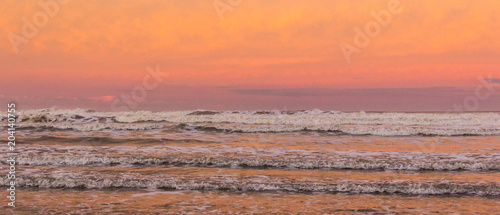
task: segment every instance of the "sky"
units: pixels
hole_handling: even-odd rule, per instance
[[[280,110],[312,109],[354,111],[500,111],[500,0],[445,0],[441,1],[421,0],[215,0],[109,0],[105,1],[89,0],[2,0],[0,10],[0,103],[15,101],[20,109],[55,108],[85,108],[105,111],[132,110],[192,110],[196,109],[235,110],[275,109]]]

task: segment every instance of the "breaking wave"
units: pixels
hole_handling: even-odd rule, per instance
[[[280,133],[303,132],[312,132],[327,133],[333,135],[364,135],[387,136],[500,136],[500,127],[471,127],[467,128],[445,127],[402,126],[377,126],[379,125],[367,126],[337,125],[247,125],[225,124],[180,124],[176,126],[167,126],[157,123],[127,124],[120,124],[116,123],[110,124],[86,123],[82,124],[62,123],[56,124],[37,125],[31,124],[21,124],[19,130],[25,129],[29,130],[44,131],[71,130],[84,132],[112,130],[121,131],[131,131],[160,130],[177,130],[181,132],[186,131],[214,132],[229,133]]]
[[[360,156],[353,156],[347,159],[322,159],[318,158],[314,159],[284,158],[268,158],[262,157],[258,158],[234,157],[195,157],[181,156],[183,157],[170,156],[162,158],[148,157],[128,157],[86,156],[45,156],[41,157],[18,157],[18,163],[22,165],[27,165],[40,166],[44,165],[67,166],[98,165],[105,165],[109,166],[120,165],[167,165],[190,166],[213,167],[248,168],[282,168],[305,169],[326,169],[337,170],[341,169],[362,170],[399,170],[422,171],[500,171],[500,161],[496,159],[485,159],[461,160],[438,157],[429,157],[417,159],[388,158],[384,158]]]
[[[202,177],[180,178],[170,177],[159,179],[146,179],[124,178],[117,179],[101,178],[75,178],[61,177],[55,178],[51,177],[41,178],[22,175],[16,179],[17,186],[24,187],[59,188],[83,188],[90,189],[113,188],[142,188],[176,190],[221,190],[244,191],[280,191],[303,192],[349,193],[386,194],[425,195],[435,195],[456,194],[465,195],[496,196],[500,195],[500,187],[497,183],[489,182],[475,182],[477,183],[442,181],[435,182],[427,181],[407,181],[403,180],[395,181],[379,181],[375,180],[367,181],[350,181],[335,183],[311,183],[299,181],[283,179],[274,179],[272,182],[241,179],[225,179],[218,177]],[[0,177],[0,185],[8,186],[8,181]]]
[[[247,124],[290,125],[320,125],[324,124],[337,125],[410,125],[433,126],[474,126],[478,125],[491,126],[495,126],[500,125],[500,113],[400,113],[396,112],[374,113],[357,112],[347,113],[335,111],[327,111],[315,110],[287,112],[283,111],[226,111],[222,112],[208,111],[176,111],[154,112],[148,111],[126,112],[98,112],[82,109],[43,109],[41,110],[30,110],[18,112],[18,122],[49,123],[63,122],[82,123],[96,122],[103,123],[119,122],[123,123],[146,122],[156,122],[191,123],[224,123]],[[1,120],[5,121],[3,114]]]
[[[126,112],[99,112],[82,109],[44,109],[22,111],[18,113],[18,124],[21,129],[51,129],[85,131],[116,130],[143,130],[162,129],[174,127],[180,130],[192,130],[222,132],[260,133],[309,131],[318,132],[329,132],[337,134],[354,135],[407,136],[411,135],[434,136],[489,135],[500,135],[500,113],[489,112],[485,113],[399,113],[395,112],[377,113],[353,112],[347,113],[335,111],[308,110],[300,111],[178,111],[152,112],[148,111]],[[6,121],[5,114],[0,114],[0,121]]]
[[[500,135],[500,128],[492,127],[471,127],[467,128],[447,127],[435,127],[413,126],[383,126],[377,125],[367,126],[339,125],[283,125],[279,126],[273,125],[244,125],[222,124],[207,124],[201,125],[191,124],[185,125],[183,124],[179,126],[186,129],[195,130],[217,132],[244,133],[277,133],[300,132],[326,132],[335,135],[365,135],[388,136],[493,136]]]

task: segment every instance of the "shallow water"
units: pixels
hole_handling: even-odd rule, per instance
[[[500,213],[498,206],[500,199],[471,196],[412,196],[390,195],[354,194],[340,193],[336,194],[283,192],[244,192],[222,191],[175,191],[136,189],[99,189],[89,190],[67,189],[32,189],[21,189],[19,197],[19,206],[14,210],[5,207],[1,210],[23,214],[31,214],[35,213],[48,214],[54,213],[89,214],[180,214],[247,214],[251,213],[260,214],[308,214],[312,213],[321,214],[396,214],[451,214],[455,213],[466,214],[496,214]]]

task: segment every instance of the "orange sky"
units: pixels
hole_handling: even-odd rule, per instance
[[[354,28],[364,29],[366,24],[374,21],[370,11],[387,10],[389,0],[273,0],[241,0],[240,4],[232,6],[228,0],[215,0],[232,9],[223,13],[223,20],[219,16],[212,0],[165,0],[117,1],[70,0],[65,4],[57,3],[58,9],[27,43],[19,44],[17,53],[8,33],[23,36],[23,17],[32,22],[35,14],[45,13],[42,6],[31,0],[5,0],[0,9],[0,35],[4,35],[0,42],[0,99],[50,99],[55,102],[29,103],[34,107],[46,105],[60,105],[54,99],[111,98],[139,84],[147,73],[145,67],[160,64],[162,72],[169,74],[160,90],[168,90],[168,85],[199,89],[233,88],[244,89],[307,89],[314,88],[331,89],[461,87],[474,87],[479,84],[478,77],[500,77],[500,0],[468,0],[418,1],[400,0],[401,13],[392,15],[388,27],[381,27],[380,31],[360,53],[352,55],[349,64],[339,46],[343,42],[353,45],[355,34]],[[237,96],[228,94],[219,103],[207,107],[217,107]],[[195,90],[192,95],[180,90],[183,97],[198,101]],[[179,108],[197,108],[196,104],[179,106]]]

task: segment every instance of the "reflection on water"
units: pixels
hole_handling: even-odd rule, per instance
[[[449,214],[453,213],[468,214],[499,214],[500,210],[498,206],[500,199],[496,198],[486,198],[470,196],[419,196],[347,194],[300,193],[278,192],[241,192],[219,191],[172,191],[150,190],[128,190],[124,189],[114,190],[79,190],[57,189],[24,189],[20,191],[18,207],[14,209],[3,207],[2,211],[15,212],[15,214],[31,214],[35,213],[46,214],[53,213],[90,214],[104,214],[108,213],[119,214],[231,214],[239,213],[278,214],[316,213],[345,214],[359,213],[364,214],[390,213],[411,214]],[[2,204],[6,201],[2,199]]]

